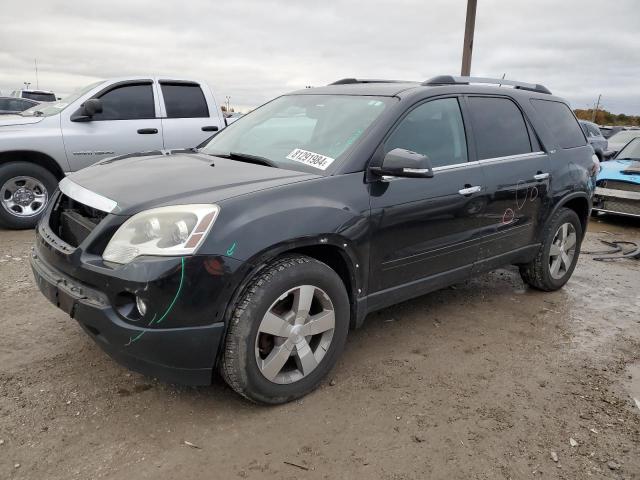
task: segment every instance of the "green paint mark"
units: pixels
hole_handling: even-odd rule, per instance
[[[183,287],[184,282],[185,270],[185,261],[184,256],[181,260],[181,274],[179,286],[177,291],[172,301],[164,313],[156,322],[156,325],[160,323],[165,319],[172,309],[176,302],[180,294]]]
[[[172,301],[162,316],[156,321],[157,314],[154,314],[152,319],[147,326],[150,327],[154,322],[158,324],[162,322],[170,312],[175,304],[180,294],[183,287],[185,274],[185,261],[184,256],[181,260],[181,274],[179,286],[177,291]],[[147,330],[144,330],[134,337],[131,337],[129,341],[125,346],[128,346],[137,341],[145,334]]]
[[[146,330],[144,330],[134,337],[130,337],[129,342],[124,346],[128,346],[140,339],[146,332]]]
[[[233,255],[236,248],[236,242],[234,242],[231,246],[226,252],[226,253],[228,256],[232,256]]]

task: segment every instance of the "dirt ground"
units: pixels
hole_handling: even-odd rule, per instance
[[[0,479],[222,479],[243,478],[328,479],[355,478],[405,479],[640,478],[640,409],[632,398],[640,399],[640,261],[597,262],[583,254],[571,281],[558,293],[542,293],[525,288],[515,269],[500,270],[371,315],[362,329],[352,332],[342,359],[322,387],[301,401],[278,407],[255,406],[237,396],[219,380],[209,388],[189,388],[166,385],[123,369],[105,355],[75,323],[45,300],[36,288],[27,262],[34,232],[0,231]],[[600,237],[640,241],[640,221],[607,218],[592,221],[583,250],[601,249]]]

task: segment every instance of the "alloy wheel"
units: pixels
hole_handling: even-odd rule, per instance
[[[258,367],[263,376],[270,381],[279,384],[290,384],[298,381],[307,376],[316,369],[325,356],[332,342],[335,326],[335,315],[333,303],[328,295],[320,288],[310,285],[300,285],[284,293],[273,303],[261,320],[255,342],[255,356]]]
[[[576,251],[576,243],[577,237],[575,227],[570,223],[564,223],[559,227],[554,236],[549,253],[549,269],[551,277],[558,280],[564,277],[570,269],[574,259]]]

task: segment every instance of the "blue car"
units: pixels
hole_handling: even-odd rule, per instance
[[[593,210],[608,213],[627,216],[640,217],[640,138],[635,138],[624,146],[612,160],[601,163],[601,169],[596,181],[596,186],[593,204]]]

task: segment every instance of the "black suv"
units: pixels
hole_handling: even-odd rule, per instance
[[[103,349],[130,368],[168,381],[196,385],[209,384],[216,367],[235,391],[256,402],[279,403],[298,398],[315,388],[336,362],[350,329],[360,326],[368,313],[505,265],[518,265],[525,283],[547,292],[562,287],[574,271],[590,211],[597,160],[569,106],[540,85],[502,80],[441,76],[422,83],[345,79],[325,87],[304,90],[281,96],[236,121],[196,149],[128,155],[103,161],[64,178],[39,225],[31,264],[39,287],[52,302],[75,318]]]

